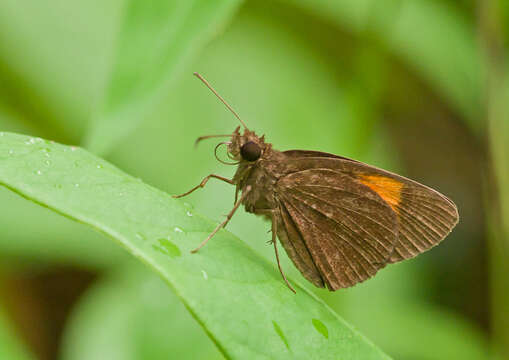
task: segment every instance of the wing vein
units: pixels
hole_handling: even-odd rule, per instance
[[[356,238],[352,237],[350,240],[348,237],[344,238],[348,234],[343,234],[336,232],[338,231],[333,230],[333,234],[342,240],[344,244],[348,246],[356,253],[365,260],[376,273],[377,268],[373,267],[373,262],[368,259],[364,251],[362,251],[362,245],[359,250],[358,246],[361,245],[355,241],[355,247],[351,240]],[[332,221],[336,224],[341,226],[341,224],[334,220],[328,217],[321,211],[312,207],[306,202],[301,200],[300,202],[313,212],[314,212]],[[357,274],[360,278],[364,277],[358,273],[357,268],[352,266],[349,260],[349,257],[346,257],[341,247],[336,244],[337,243],[332,242],[335,248],[339,250],[347,261],[349,265]],[[369,271],[359,262],[359,263],[366,274],[369,278],[371,276]],[[313,223],[313,227],[317,228],[315,224]],[[350,232],[354,232],[353,230],[349,228]],[[383,258],[385,256],[380,256]]]
[[[325,213],[316,209],[312,208],[307,202],[306,205],[316,211],[319,211],[322,215],[331,220],[338,225],[344,227],[349,230],[353,233],[357,233],[352,227],[345,223],[338,222],[337,220],[329,216]],[[357,230],[358,229],[366,234],[374,240],[379,244],[389,253],[392,251],[392,248],[387,248],[385,244],[379,240],[376,236],[367,231],[362,226],[357,226]],[[349,208],[345,207],[340,207],[340,210],[344,210],[349,211],[360,216],[364,218],[372,221],[380,226],[382,226],[379,222],[375,221],[371,218]],[[296,187],[295,190],[321,201],[333,207],[337,207],[337,206],[312,194],[302,191]],[[382,257],[386,256],[374,247],[368,242],[367,245],[371,248]],[[346,215],[351,222],[355,224],[354,220],[350,215]],[[391,233],[396,234],[392,230]],[[363,245],[357,243],[361,246]]]
[[[323,251],[322,247],[318,246],[316,247],[322,256],[325,260],[330,270],[330,274],[332,274],[338,283],[341,283],[340,279],[337,276],[333,269],[332,265],[331,265],[327,256]],[[288,202],[296,212],[300,214],[301,217],[307,221],[310,225],[321,233],[321,230],[311,221],[296,207],[290,202]],[[335,243],[331,244],[342,254],[342,258],[347,262],[349,266],[353,271],[357,273],[357,276],[361,277],[354,268],[347,257],[345,255],[342,249],[337,247]],[[353,284],[357,282],[352,278],[348,272],[345,272],[346,277],[348,277],[349,283]],[[330,284],[328,277],[324,276],[324,277]]]

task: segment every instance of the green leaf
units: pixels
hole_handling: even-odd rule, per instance
[[[72,264],[95,269],[109,267],[123,260],[128,256],[116,246],[110,242],[105,242],[101,235],[89,228],[61,216],[47,209],[30,202],[25,201],[6,188],[0,187],[0,203],[4,209],[9,209],[9,211],[4,211],[0,217],[0,228],[2,232],[0,238],[0,254],[1,258],[9,261],[18,262],[20,258],[40,262],[50,262],[67,265]],[[28,123],[3,107],[2,101],[0,98],[0,129],[4,131],[34,133],[38,132]],[[28,219],[30,219],[31,226],[26,226]]]
[[[77,360],[87,360],[106,359],[111,360],[164,359],[223,359],[222,355],[181,303],[161,279],[144,269],[131,266],[120,269],[92,287],[78,304],[71,317],[70,322],[64,334],[62,359]]]
[[[178,76],[197,52],[219,29],[242,1],[238,0],[221,0],[217,1],[197,0],[150,1],[128,0],[126,5],[124,21],[118,37],[118,44],[110,80],[104,98],[93,119],[92,126],[86,142],[86,147],[97,153],[103,153],[111,149],[118,141],[133,131],[136,127],[172,89],[172,85]]]
[[[297,295],[289,291],[273,266],[228,232],[222,231],[196,255],[189,254],[216,225],[191,211],[166,194],[124,173],[117,168],[79,148],[68,147],[47,141],[4,132],[0,137],[0,183],[28,199],[70,218],[88,225],[115,240],[137,258],[163,277],[225,355],[231,358],[249,358],[258,357],[277,358],[336,359],[339,355],[343,359],[380,359],[389,357],[352,329],[323,303],[299,285]],[[328,337],[316,329],[316,319],[326,328]]]
[[[350,312],[346,311],[348,320],[355,322],[361,329],[374,338],[395,358],[402,359],[413,359],[436,360],[457,358],[467,360],[490,360],[490,354],[488,343],[479,329],[462,317],[449,311],[425,304],[402,302],[394,299],[391,303],[377,301],[377,307],[384,309],[385,311],[374,309],[366,311],[360,310],[373,303],[366,299],[359,302],[365,306],[363,307],[356,304],[350,308]],[[381,323],[390,324],[381,331],[377,325]]]
[[[413,260],[393,265],[380,272],[375,278],[352,289],[339,298],[339,304],[334,304],[334,299],[328,299],[334,309],[340,309],[343,316],[372,338],[392,356],[397,359],[410,359],[435,360],[453,358],[468,360],[488,360],[490,350],[484,333],[470,320],[451,310],[437,306],[428,301],[431,276],[425,267],[427,258],[423,256]],[[379,324],[391,324],[380,328]]]
[[[409,1],[395,0],[384,1],[372,0],[345,0],[341,1],[315,0],[286,0],[301,7],[308,9],[341,27],[360,35],[368,35],[375,38],[390,52],[396,55],[423,78],[458,111],[467,119],[475,130],[482,126],[480,120],[482,112],[482,81],[480,52],[473,24],[469,23],[459,10],[443,1],[427,0],[413,0]]]
[[[488,95],[488,117],[491,163],[493,179],[487,178],[485,190],[488,201],[486,202],[490,209],[486,215],[489,230],[491,262],[491,295],[493,308],[492,319],[495,342],[503,355],[509,350],[509,329],[505,320],[509,315],[509,281],[507,274],[509,267],[507,260],[509,253],[509,167],[507,156],[509,149],[509,62],[499,63],[499,57],[492,55],[489,78],[490,88]]]
[[[88,227],[61,216],[48,209],[26,201],[4,187],[0,187],[0,203],[3,209],[9,209],[9,211],[2,211],[0,218],[0,226],[2,230],[0,238],[0,255],[2,260],[16,262],[22,259],[40,263],[48,263],[77,266],[94,270],[112,267],[125,260],[126,254],[117,246],[110,242],[105,242],[102,236]]]
[[[24,360],[35,359],[21,344],[14,332],[12,327],[8,320],[2,311],[0,311],[0,359],[19,360]]]
[[[21,115],[26,123],[38,130],[29,132],[41,136],[50,136],[64,142],[78,143],[88,125],[91,110],[103,88],[105,75],[107,71],[121,11],[124,0],[112,0],[105,2],[100,0],[78,1],[54,1],[43,3],[37,0],[26,0],[21,3],[16,0],[1,0],[0,8],[0,98],[11,105],[13,111]]]

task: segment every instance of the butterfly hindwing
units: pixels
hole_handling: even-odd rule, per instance
[[[307,247],[305,242],[291,216],[288,212],[285,207],[280,204],[279,210],[273,221],[276,221],[277,235],[285,250],[288,255],[292,260],[295,265],[305,278],[316,286],[323,288],[325,285],[321,275]]]

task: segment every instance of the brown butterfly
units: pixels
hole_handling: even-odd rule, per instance
[[[373,276],[388,264],[412,258],[436,245],[449,234],[458,221],[457,207],[450,199],[430,188],[398,175],[351,159],[322,152],[301,150],[279,151],[249,129],[237,114],[202,76],[194,74],[221,100],[243,125],[244,129],[242,135],[238,126],[231,135],[217,135],[200,137],[197,141],[212,137],[229,136],[231,140],[217,145],[215,151],[222,144],[227,145],[228,155],[238,167],[232,180],[213,174],[205,177],[201,183],[189,191],[176,197],[182,197],[205,185],[210,178],[215,178],[236,186],[235,205],[224,221],[192,252],[196,252],[207,243],[214,234],[226,225],[240,205],[244,205],[247,212],[266,217],[272,221],[272,241],[279,270],[288,287],[295,292],[283,273],[279,259],[277,243],[278,238],[292,261],[306,279],[318,287],[326,287],[331,291],[352,286]]]

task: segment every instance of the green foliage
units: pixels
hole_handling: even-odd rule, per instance
[[[349,358],[385,357],[377,349],[337,318],[335,311],[395,358],[441,359],[446,358],[487,359],[486,336],[465,317],[443,305],[429,276],[438,266],[431,259],[441,248],[410,262],[391,266],[368,282],[335,294],[313,289],[333,310],[302,288],[296,298],[284,286],[273,266],[273,249],[267,245],[269,224],[240,211],[228,227],[255,249],[256,253],[227,232],[221,232],[196,256],[187,251],[197,244],[231,207],[233,188],[210,181],[206,189],[192,195],[184,205],[165,194],[184,192],[212,171],[227,176],[233,171],[215,163],[210,142],[193,149],[193,141],[200,135],[231,132],[237,123],[192,75],[193,70],[203,73],[255,131],[265,133],[277,149],[304,148],[338,153],[406,174],[386,126],[392,116],[383,107],[386,103],[438,98],[453,118],[466,122],[474,138],[482,139],[486,127],[500,195],[496,206],[491,182],[486,183],[493,208],[487,217],[498,240],[493,245],[490,274],[494,280],[492,315],[500,338],[507,334],[507,224],[509,203],[507,195],[507,91],[490,91],[492,110],[488,127],[485,118],[484,67],[476,18],[453,1],[425,0],[289,0],[274,2],[247,1],[239,12],[240,0],[182,0],[147,2],[133,0],[54,2],[4,0],[0,2],[0,130],[28,134],[70,144],[83,144],[89,151],[108,156],[109,163],[84,151],[10,134],[0,137],[0,178],[11,190],[0,186],[0,259],[16,264],[64,264],[109,273],[80,300],[65,331],[64,360],[106,357],[113,359],[164,359],[169,353],[204,358],[223,356],[198,324],[202,325],[227,357],[248,358],[269,354],[276,359],[314,352],[317,358]],[[424,83],[426,90],[391,99],[387,89],[400,74],[410,75],[408,82]],[[463,238],[454,238],[446,261],[467,271],[472,267],[455,257],[465,248]],[[283,254],[283,269],[306,288],[311,288]],[[161,275],[175,292],[172,296],[154,273]],[[141,270],[128,252],[149,265]],[[9,326],[0,330],[12,345]],[[194,207],[215,221],[209,221],[195,213]],[[458,284],[457,293],[473,284]],[[482,211],[460,207],[460,213]],[[19,348],[1,345],[0,351]],[[507,33],[507,20],[500,28]],[[106,241],[104,233],[117,241]],[[407,120],[418,125],[417,117]]]
[[[214,224],[191,211],[164,193],[124,173],[112,165],[79,148],[64,146],[42,139],[1,132],[0,155],[0,183],[24,197],[74,220],[90,226],[115,240],[137,258],[163,277],[225,355],[232,358],[242,358],[260,356],[286,358],[335,358],[340,353],[344,359],[380,359],[388,357],[348,326],[322,302],[301,287],[295,296],[286,286],[275,269],[236,238],[225,232],[218,233],[213,242],[196,255],[189,254],[213,228]],[[324,328],[328,329],[328,336],[324,336]],[[317,330],[317,321],[323,325]]]
[[[0,358],[4,359],[15,360],[29,360],[34,359],[30,353],[22,346],[20,341],[14,336],[12,328],[12,324],[9,323],[3,311],[0,311]]]
[[[161,279],[145,270],[135,266],[130,262],[130,267],[121,267],[118,271],[94,286],[78,305],[67,329],[61,359],[83,360],[103,358],[125,360],[148,359],[161,360],[169,357],[177,359],[223,359],[222,355],[182,304]]]
[[[446,2],[433,0],[391,0],[382,2],[375,0],[341,1],[287,0],[312,11],[326,18],[341,27],[367,38],[373,38],[390,53],[401,58],[428,83],[468,120],[471,126],[478,130],[483,125],[478,121],[481,115],[482,73],[480,56],[473,26],[457,9]]]
[[[96,152],[103,153],[116,145],[116,141],[131,133],[154,106],[172,91],[171,85],[190,59],[217,30],[231,15],[241,0],[223,0],[211,2],[206,0],[194,1],[152,1],[148,2],[129,0],[125,5],[123,22],[118,37],[112,73],[101,104],[93,119],[92,128],[88,135],[87,147]]]

